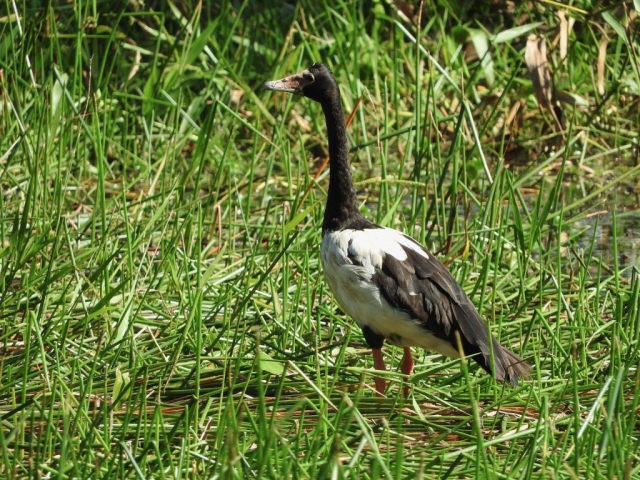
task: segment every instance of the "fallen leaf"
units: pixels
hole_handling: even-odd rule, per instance
[[[566,103],[573,106],[582,107],[589,107],[589,102],[582,97],[576,94],[570,93],[563,90],[556,90],[555,95],[557,101],[559,102]]]
[[[533,34],[528,37],[525,55],[525,59],[533,85],[536,97],[541,106],[550,110],[553,102],[553,83],[548,65],[546,53],[546,45],[545,38]]]
[[[537,28],[543,24],[543,22],[536,22],[524,25],[523,25],[499,32],[491,39],[491,43],[494,44],[511,42],[517,38]]]
[[[140,67],[140,64],[142,59],[142,55],[140,51],[141,50],[136,49],[135,51],[135,55],[133,64],[128,75],[128,76],[127,80],[131,80],[137,73]]]
[[[458,26],[453,29],[452,34],[453,38],[460,44],[466,44],[465,49],[465,60],[468,62],[478,59],[485,78],[489,86],[493,85],[495,78],[493,61],[491,56],[489,39],[486,33],[482,30]]]
[[[566,14],[564,10],[560,10],[556,13],[560,21],[559,37],[560,39],[560,55],[561,61],[565,61],[567,55],[568,45],[569,25],[567,21]]]
[[[598,51],[597,66],[597,85],[598,91],[603,97],[605,94],[605,89],[604,85],[605,75],[605,68],[606,52],[609,40],[605,33],[599,45]]]
[[[522,105],[520,102],[516,102],[510,107],[506,120],[506,125],[510,126],[511,124],[515,118]]]
[[[233,89],[235,90],[231,90],[230,99],[230,103],[233,104],[238,104],[241,100],[244,95],[244,91],[239,89]]]
[[[540,106],[548,110],[552,115],[559,129],[562,130],[562,125],[554,108],[555,102],[555,93],[553,81],[547,58],[545,37],[532,34],[528,37],[525,54],[525,59],[533,86],[534,92]]]
[[[259,360],[259,365],[262,370],[275,375],[282,375],[285,371],[285,367],[282,362],[277,361],[272,358],[267,354],[263,352],[259,352],[258,358]]]
[[[296,112],[292,110],[291,114],[298,126],[302,129],[307,132],[311,131],[311,127],[310,123]]]

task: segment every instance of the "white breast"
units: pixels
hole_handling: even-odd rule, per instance
[[[345,230],[325,233],[321,248],[321,256],[324,272],[329,286],[340,306],[361,326],[367,326],[377,333],[384,336],[389,342],[398,346],[416,346],[435,351],[444,355],[454,357],[458,356],[457,351],[447,342],[437,338],[428,332],[407,314],[392,307],[381,295],[377,285],[371,280],[377,269],[381,269],[385,255],[391,255],[400,261],[406,260],[407,256],[403,247],[411,249],[428,258],[428,254],[412,241],[398,231],[380,228],[365,230]]]

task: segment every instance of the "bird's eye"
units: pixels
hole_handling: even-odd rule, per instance
[[[310,72],[305,72],[303,75],[304,80],[310,83],[314,81],[314,77],[313,74],[309,73]]]

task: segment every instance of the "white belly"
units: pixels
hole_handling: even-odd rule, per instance
[[[389,250],[385,251],[384,244],[380,243],[377,248],[364,252],[365,256],[358,259],[364,265],[354,265],[348,255],[348,249],[353,247],[353,241],[359,241],[358,236],[366,234],[362,231],[343,230],[343,231],[326,233],[323,238],[321,249],[321,258],[325,275],[330,288],[339,304],[347,314],[353,318],[360,327],[367,326],[376,333],[385,337],[391,344],[402,347],[418,346],[451,357],[459,357],[458,352],[448,341],[437,338],[420,325],[406,313],[395,309],[381,296],[377,286],[372,280],[376,267],[380,269],[384,255],[389,254]]]

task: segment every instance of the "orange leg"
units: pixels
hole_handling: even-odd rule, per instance
[[[380,371],[384,371],[386,370],[382,354],[382,349],[381,348],[377,349],[372,349],[372,351],[374,362],[374,368]],[[374,380],[376,387],[377,396],[383,396],[384,394],[386,383],[384,379],[376,376]]]
[[[414,364],[411,351],[409,347],[404,347],[404,354],[401,366],[401,372],[404,374],[409,376],[412,375],[414,368]],[[406,386],[404,388],[404,394],[407,396],[410,390],[410,387]]]
[[[410,347],[404,347],[404,354],[401,366],[401,372],[404,374],[409,376],[412,375],[414,368],[414,364]]]

